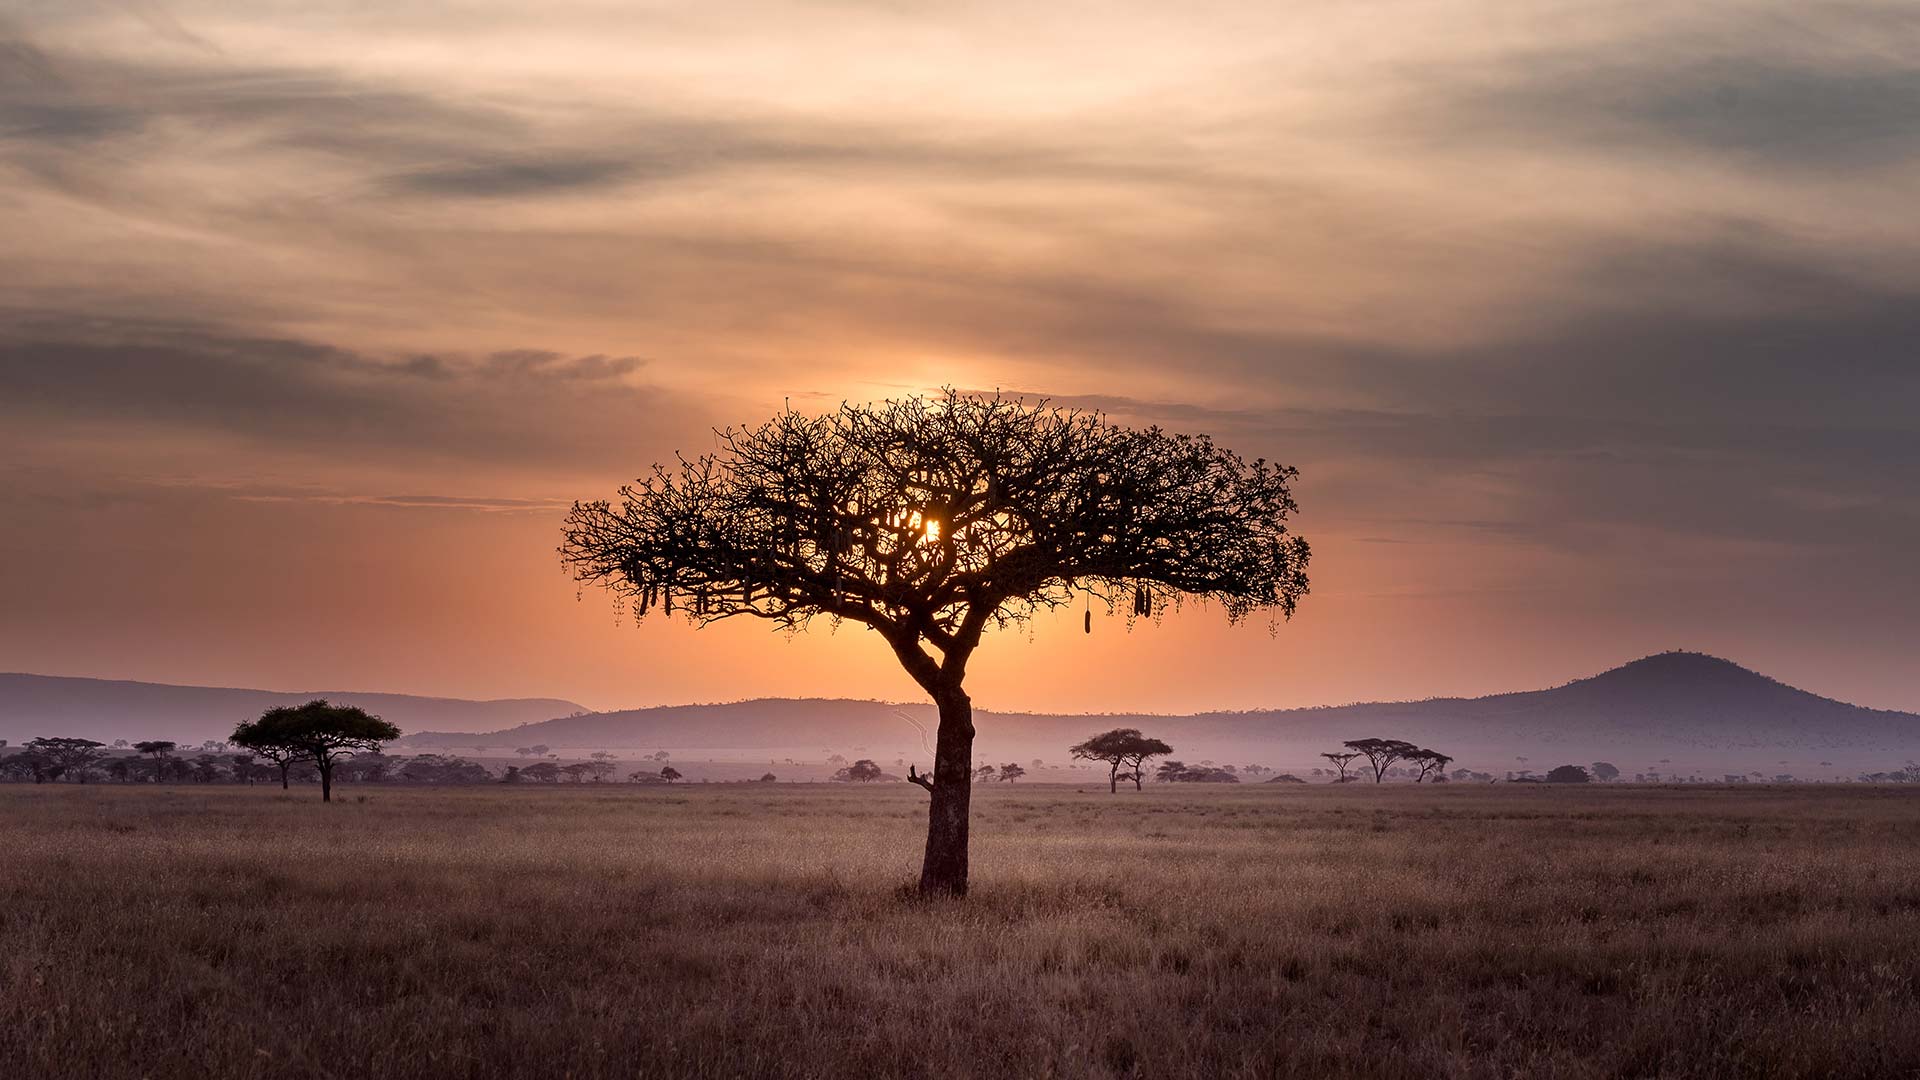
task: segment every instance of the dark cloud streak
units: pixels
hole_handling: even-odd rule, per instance
[[[116,425],[227,434],[279,448],[330,454],[391,449],[478,462],[584,463],[623,444],[624,421],[659,405],[661,394],[628,378],[642,367],[637,357],[566,357],[546,351],[511,351],[473,359],[419,356],[393,363],[345,349],[296,340],[244,337],[196,326],[86,322],[42,315],[0,334],[0,414],[22,422],[46,415]]]

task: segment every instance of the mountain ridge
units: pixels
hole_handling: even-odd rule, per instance
[[[1134,725],[1161,734],[1190,758],[1271,759],[1311,763],[1345,739],[1372,736],[1408,739],[1479,763],[1643,758],[1657,765],[1686,758],[1718,765],[1737,759],[1770,768],[1793,760],[1896,764],[1920,754],[1920,714],[1862,707],[1800,689],[1719,657],[1677,650],[1655,654],[1548,688],[1463,697],[1179,714],[1135,712],[1077,713],[976,709],[977,753],[984,760],[1059,759],[1067,746],[1103,728]],[[903,761],[928,754],[937,716],[931,704],[842,698],[761,698],[592,712],[564,699],[504,699],[488,702],[410,695],[246,690],[48,676],[0,675],[0,735],[75,734],[104,739],[177,736],[151,708],[133,708],[117,719],[83,703],[39,711],[35,722],[67,730],[22,730],[19,682],[34,679],[42,691],[76,687],[168,692],[200,710],[202,737],[222,737],[234,721],[269,704],[327,695],[381,712],[407,732],[399,744],[418,750],[480,748],[497,751],[543,744],[553,749],[668,749],[731,758],[828,757],[837,753]],[[203,710],[218,706],[222,719],[209,726]]]
[[[1529,758],[1531,751],[1619,756],[1646,749],[1649,757],[1679,753],[1735,756],[1779,764],[1774,750],[1875,761],[1892,754],[1920,754],[1920,715],[1862,707],[1805,691],[1716,656],[1678,650],[1649,656],[1550,688],[1479,696],[1182,714],[1127,712],[1068,714],[976,708],[979,753],[1048,756],[1102,727],[1143,726],[1214,754],[1315,754],[1356,736],[1396,737],[1489,757]],[[931,705],[841,698],[756,698],[736,702],[659,706],[542,721],[488,733],[420,732],[406,740],[414,746],[487,745],[614,748],[693,747],[726,754],[752,751],[851,752],[907,757],[922,749],[937,720]]]
[[[501,724],[587,711],[576,703],[560,698],[509,698],[482,700],[376,691],[281,691],[239,687],[208,687],[132,680],[0,672],[0,738],[23,739],[43,735],[77,735],[100,740],[176,737],[183,741],[225,737],[236,723],[278,704],[296,704],[318,697],[355,704],[381,715],[406,729],[469,717],[479,722]]]

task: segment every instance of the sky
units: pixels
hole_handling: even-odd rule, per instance
[[[241,686],[570,698],[595,709],[789,694],[917,699],[884,645],[851,627],[790,637],[753,624],[620,623],[604,595],[577,595],[554,554],[564,509],[787,405],[806,411],[956,387],[1102,409],[1118,422],[1192,432],[1300,468],[1298,530],[1315,544],[1313,595],[1275,632],[1200,608],[1127,633],[1117,616],[1081,634],[1077,612],[988,638],[969,675],[975,703],[999,709],[1194,711],[1481,693],[1552,685],[1671,647],[1709,651],[1815,691],[1878,707],[1920,709],[1920,213],[1920,7],[1888,2],[1357,2],[1088,4],[481,2],[7,0],[0,4],[0,670]]]

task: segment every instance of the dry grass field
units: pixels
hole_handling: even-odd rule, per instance
[[[1040,787],[986,789],[976,799],[974,895],[964,902],[917,903],[899,890],[916,872],[924,794],[900,785],[346,789],[340,804],[266,788],[0,785],[0,1075],[41,1080],[70,1077],[1219,1076],[1581,1077],[1720,1076],[1879,1077],[1920,1073],[1920,797],[1904,790],[1836,786],[1733,790],[1472,786],[1176,788],[1123,794]]]

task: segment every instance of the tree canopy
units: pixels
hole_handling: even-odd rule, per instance
[[[1398,761],[1420,752],[1420,748],[1412,743],[1395,739],[1366,738],[1346,741],[1342,745],[1366,758],[1376,783],[1381,782],[1387,770]]]
[[[984,631],[1086,598],[1133,619],[1154,616],[1188,596],[1218,602],[1233,621],[1263,610],[1288,618],[1308,589],[1309,545],[1290,531],[1295,470],[1261,460],[1247,461],[1205,438],[1115,425],[1101,415],[949,391],[932,400],[914,398],[811,416],[788,410],[757,426],[720,431],[717,451],[664,467],[620,489],[616,499],[575,503],[564,524],[560,555],[577,582],[605,587],[637,618],[679,612],[697,625],[744,615],[800,630],[820,616],[857,623],[882,636],[908,673],[941,708],[932,776],[908,775],[932,793],[922,890],[964,893],[973,727],[964,674]]]
[[[820,615],[862,622],[920,654],[907,668],[930,692],[963,667],[981,625],[1023,620],[1039,608],[1069,604],[1085,589],[1114,606],[1149,614],[1188,595],[1219,601],[1233,620],[1267,607],[1289,616],[1307,591],[1308,544],[1286,525],[1297,508],[1289,486],[1297,470],[1258,460],[1249,463],[1204,438],[1116,426],[1098,414],[1034,407],[1014,399],[947,394],[932,402],[917,398],[812,417],[787,410],[761,426],[720,432],[721,451],[689,460],[621,488],[618,501],[576,502],[566,521],[560,554],[578,580],[610,588],[639,618],[656,609],[702,623],[746,614],[798,626]],[[915,638],[941,653],[941,664],[922,650]]]
[[[155,782],[161,782],[165,757],[177,748],[177,744],[170,740],[150,740],[133,743],[133,749],[139,753],[152,756],[154,760]]]
[[[1110,764],[1110,793],[1116,791],[1120,768],[1126,765],[1130,770],[1129,777],[1140,790],[1145,762],[1148,758],[1173,753],[1173,748],[1159,739],[1145,736],[1136,728],[1119,728],[1096,735],[1070,748],[1071,755],[1076,759],[1102,761]]]
[[[38,737],[28,741],[25,745],[26,752],[36,755],[47,763],[52,776],[67,775],[84,784],[89,769],[106,754],[103,742],[75,737]]]
[[[1336,783],[1346,783],[1349,779],[1347,770],[1353,761],[1363,756],[1358,750],[1345,750],[1336,752],[1324,752],[1319,755],[1337,766],[1338,776]]]
[[[235,745],[267,757],[281,768],[284,786],[287,769],[297,761],[309,761],[319,770],[324,801],[330,801],[333,771],[340,760],[358,753],[378,750],[382,743],[399,737],[400,731],[393,725],[356,707],[330,704],[326,699],[315,699],[302,705],[269,708],[256,720],[238,724],[230,740]]]

